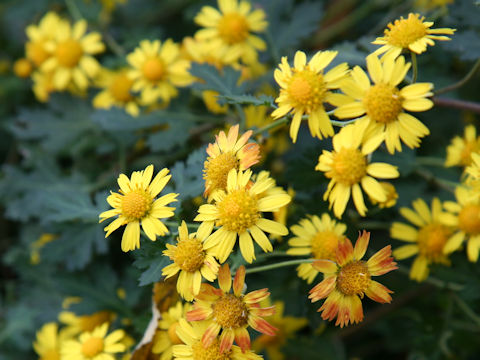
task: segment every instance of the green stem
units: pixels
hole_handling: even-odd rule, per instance
[[[165,225],[169,227],[178,227],[182,224],[181,223],[174,221],[162,221],[164,224]],[[191,223],[185,222],[187,226],[187,228],[194,229],[196,230],[200,225],[200,223]]]
[[[459,307],[473,322],[479,326],[480,326],[480,316],[475,313],[468,304],[455,293],[451,293],[451,295]]]
[[[445,289],[453,291],[459,291],[463,290],[464,286],[460,284],[452,282],[446,282],[444,281],[431,276],[430,276],[422,282],[430,284],[440,289]],[[410,270],[404,266],[402,265],[398,265],[398,272],[408,275],[410,274]]]
[[[416,162],[418,165],[429,166],[441,167],[445,167],[445,160],[441,158],[435,157],[425,157],[417,156],[416,158]]]
[[[349,124],[353,123],[359,119],[357,117],[356,119],[348,120],[349,121],[344,121],[330,120],[333,126],[342,127],[344,127]]]
[[[83,17],[78,7],[75,2],[75,0],[65,0],[66,8],[67,6],[68,11],[72,17],[75,21],[81,20]]]
[[[418,73],[418,69],[416,53],[415,53],[412,51],[410,52],[411,56],[413,72],[412,79],[412,83],[415,83],[417,80]]]
[[[448,92],[456,89],[461,87],[469,81],[474,75],[480,67],[480,57],[464,78],[459,81],[455,83],[439,89],[433,93],[436,95]]]
[[[305,263],[311,263],[315,260],[311,259],[302,259],[300,260],[292,260],[268,265],[250,268],[246,269],[246,274],[256,273],[259,272],[271,270],[283,267],[297,265]]]
[[[260,134],[271,129],[281,126],[286,123],[288,122],[289,118],[286,116],[279,119],[278,119],[271,123],[255,131],[254,131],[252,136],[255,136]]]
[[[120,45],[119,45],[113,37],[108,32],[104,32],[103,37],[105,41],[113,52],[114,53],[119,57],[124,58],[126,53],[125,49]]]

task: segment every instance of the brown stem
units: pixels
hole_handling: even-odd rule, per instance
[[[455,109],[466,110],[471,111],[476,113],[480,113],[480,104],[475,102],[460,100],[456,99],[444,98],[435,97],[434,96],[433,101],[436,106],[444,107],[457,108]]]

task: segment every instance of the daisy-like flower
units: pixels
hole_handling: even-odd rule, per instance
[[[333,151],[324,150],[315,169],[324,172],[326,177],[331,179],[324,195],[324,200],[328,199],[336,217],[340,218],[345,210],[348,201],[351,194],[358,213],[364,217],[367,209],[365,205],[360,185],[369,196],[379,202],[385,201],[387,195],[384,189],[375,178],[387,179],[396,178],[399,174],[396,167],[386,163],[369,163],[367,155],[377,148],[383,137],[378,136],[367,139],[362,145],[363,137],[362,124],[356,123],[343,128],[333,138]]]
[[[398,194],[393,184],[392,184],[388,182],[379,182],[383,189],[385,190],[386,194],[386,200],[382,202],[379,202],[374,199],[370,197],[370,200],[373,205],[378,205],[380,209],[381,208],[389,208],[395,206],[397,202],[398,196]]]
[[[315,215],[305,219],[300,220],[299,224],[293,225],[290,229],[295,236],[288,241],[290,247],[287,251],[287,254],[294,255],[311,255],[313,259],[325,259],[335,261],[336,257],[336,250],[339,244],[345,240],[346,225],[342,223],[338,223],[330,217],[327,213],[323,213],[321,218]],[[304,263],[297,267],[298,276],[311,284],[319,272],[313,267],[311,263]]]
[[[133,69],[129,71],[128,75],[134,82],[131,89],[136,92],[141,92],[141,100],[144,105],[152,105],[159,99],[167,103],[178,94],[177,87],[181,87],[189,85],[193,79],[188,72],[190,61],[181,58],[180,53],[179,45],[168,39],[163,44],[158,40],[153,41],[144,40],[140,42],[140,46],[136,48],[133,52],[127,55],[127,61]]]
[[[228,264],[224,264],[219,270],[218,279],[219,289],[203,282],[201,292],[195,297],[194,309],[187,313],[186,320],[191,321],[200,321],[204,320],[210,323],[202,336],[201,341],[205,348],[211,346],[219,335],[219,351],[223,353],[230,350],[234,341],[243,351],[250,350],[250,336],[246,327],[251,327],[257,331],[271,336],[275,335],[276,329],[261,317],[273,315],[275,311],[274,307],[261,308],[259,302],[268,298],[270,294],[266,288],[254,291],[244,295],[243,291],[245,282],[245,269],[243,265],[238,268],[233,281],[233,293],[229,293],[232,287],[232,279]]]
[[[125,345],[121,341],[125,334],[123,330],[115,330],[107,336],[108,328],[108,323],[106,323],[96,328],[91,332],[85,332],[81,334],[77,340],[69,340],[64,342],[61,349],[62,360],[115,360],[115,354],[125,351]]]
[[[206,151],[208,155],[207,159],[204,164],[203,177],[205,180],[205,188],[204,195],[208,196],[217,190],[225,190],[227,183],[227,174],[233,169],[242,171],[246,170],[259,161],[260,157],[260,150],[258,144],[248,142],[252,132],[251,130],[247,131],[239,138],[239,124],[232,126],[229,130],[227,135],[223,130],[216,137],[216,141],[208,145]]]
[[[62,311],[59,315],[59,320],[65,327],[63,331],[70,336],[74,336],[80,333],[85,332],[90,332],[99,326],[105,323],[111,323],[115,316],[112,312],[106,311],[101,311],[88,315],[84,315],[78,316],[74,313],[69,311]],[[72,303],[77,303],[81,301],[77,301],[78,299],[73,298],[69,298],[64,301],[66,305]]]
[[[357,65],[351,72],[349,80],[345,81],[340,88],[346,95],[335,94],[333,104],[339,107],[335,110],[335,115],[341,119],[362,117],[356,121],[368,123],[369,131],[385,133],[385,143],[388,150],[391,154],[402,149],[400,140],[410,148],[419,147],[421,138],[429,134],[428,128],[416,118],[403,110],[417,112],[429,110],[433,106],[433,102],[425,97],[433,95],[431,91],[434,85],[430,83],[415,83],[399,89],[398,85],[404,78],[411,64],[406,62],[403,55],[395,59],[388,57],[381,63],[376,55],[371,54],[366,59],[368,72],[374,84],[371,84],[368,75]]]
[[[53,73],[44,73],[40,71],[35,71],[32,75],[33,86],[32,87],[33,92],[37,100],[41,102],[47,102],[51,93],[55,91],[55,88],[53,82]]]
[[[392,238],[408,242],[410,244],[399,247],[393,251],[393,255],[398,260],[402,260],[417,255],[412,265],[410,273],[410,278],[420,282],[426,279],[429,273],[429,264],[434,263],[451,264],[444,252],[445,246],[452,234],[452,230],[445,222],[442,210],[442,204],[438,198],[434,198],[432,201],[431,211],[423,199],[418,199],[412,202],[414,210],[404,207],[400,209],[400,214],[410,222],[418,227],[418,229],[406,224],[398,222],[393,222],[390,232]]]
[[[435,44],[434,40],[443,40],[441,41],[452,40],[447,35],[452,35],[457,30],[448,28],[431,29],[434,23],[425,21],[425,17],[418,14],[409,13],[406,19],[402,17],[387,25],[388,28],[384,30],[384,36],[378,38],[371,43],[382,46],[373,53],[379,55],[383,53],[388,56],[397,57],[401,53],[403,49],[407,49],[417,54],[421,54],[427,50],[427,45],[433,46]]]
[[[280,95],[275,101],[279,107],[271,114],[274,119],[281,118],[291,111],[293,118],[290,127],[290,136],[295,144],[303,114],[308,115],[308,123],[311,135],[319,138],[331,136],[335,133],[323,104],[330,101],[333,94],[331,90],[339,88],[349,71],[347,63],[343,63],[324,73],[325,69],[337,55],[337,51],[319,51],[312,57],[308,63],[305,53],[301,51],[297,51],[294,58],[294,65],[292,69],[287,61],[287,57],[282,57],[281,63],[274,73],[274,78],[280,86]]]
[[[443,249],[444,254],[449,254],[459,249],[463,242],[467,241],[467,253],[468,259],[472,262],[477,262],[480,250],[480,194],[476,191],[464,186],[457,186],[455,190],[455,195],[457,202],[447,201],[443,204],[448,213],[442,213],[442,220],[447,224],[455,229],[453,236],[448,240]]]
[[[467,125],[464,130],[464,134],[463,138],[459,136],[455,136],[451,141],[450,145],[447,148],[447,154],[445,162],[445,166],[449,167],[454,166],[459,166],[466,167],[472,163],[471,154],[475,153],[480,151],[480,137],[477,136],[476,127],[473,125]]]
[[[336,261],[324,260],[317,260],[312,264],[316,269],[324,274],[324,280],[311,289],[309,297],[312,302],[327,298],[318,311],[322,311],[322,319],[330,321],[337,317],[335,325],[341,327],[363,321],[362,299],[364,295],[379,303],[390,303],[392,291],[370,277],[375,276],[380,276],[398,268],[391,255],[391,245],[386,246],[377,252],[367,261],[362,260],[367,249],[370,237],[370,232],[363,231],[357,240],[354,249],[349,239],[339,245],[336,255]]]
[[[220,263],[224,263],[232,251],[238,236],[241,254],[249,264],[255,259],[255,254],[252,237],[264,252],[271,252],[273,248],[265,232],[282,236],[288,234],[288,229],[279,223],[262,217],[262,212],[273,212],[290,202],[291,198],[285,191],[276,189],[274,180],[267,176],[257,179],[252,185],[251,180],[252,172],[248,170],[244,172],[233,169],[228,173],[226,190],[218,190],[212,196],[215,202],[214,204],[205,204],[199,207],[199,213],[194,220],[203,222],[198,229],[198,233],[211,229],[215,225],[220,227],[205,240],[204,247],[208,249],[214,247],[215,253]]]
[[[241,0],[218,0],[218,10],[210,6],[204,6],[196,16],[194,20],[196,23],[205,28],[197,31],[195,38],[203,41],[207,40],[212,42],[214,48],[222,49],[220,51],[225,52],[225,58],[231,61],[237,56],[241,58],[247,64],[255,62],[258,57],[257,51],[262,51],[266,49],[266,45],[264,41],[253,33],[263,32],[267,28],[266,16],[264,11],[260,9],[256,9],[252,11],[250,2]]]
[[[179,235],[176,247],[175,245],[166,244],[167,250],[163,251],[164,256],[168,256],[174,262],[163,268],[162,273],[167,279],[180,272],[177,282],[177,291],[186,301],[192,301],[195,295],[199,293],[202,280],[202,277],[211,282],[215,280],[218,272],[219,266],[213,255],[213,249],[205,249],[203,241],[211,234],[209,232],[203,233],[201,238],[195,233],[189,234],[185,221],[184,220],[178,230]]]
[[[464,180],[465,184],[471,187],[476,191],[480,191],[480,153],[471,153],[471,164],[465,168],[465,178]]]
[[[169,170],[164,168],[152,179],[154,169],[153,165],[149,165],[145,170],[133,172],[130,179],[122,173],[117,180],[120,189],[118,193],[113,192],[108,196],[107,201],[114,209],[109,210],[99,214],[100,222],[112,217],[119,216],[105,228],[107,238],[114,231],[123,225],[127,225],[123,234],[121,247],[124,252],[136,249],[140,247],[140,223],[149,240],[155,241],[158,235],[162,236],[168,233],[168,228],[158,219],[167,218],[173,216],[174,207],[167,207],[166,205],[176,200],[178,194],[172,193],[163,196],[157,199],[156,198],[163,189],[170,179]]]
[[[202,343],[202,336],[205,332],[207,328],[207,324],[204,322],[194,322],[190,324],[184,319],[180,319],[178,328],[177,329],[177,336],[183,341],[184,345],[173,345],[173,353],[175,359],[188,360],[206,359],[219,360],[259,360],[264,359],[250,350],[242,351],[239,347],[234,345],[228,350],[221,352],[220,349],[220,343],[218,339],[216,339],[206,348]]]
[[[44,324],[40,330],[36,334],[36,339],[33,344],[33,347],[40,359],[49,360],[60,359],[60,350],[62,345],[64,341],[69,339],[68,334],[63,331],[58,332],[58,325],[53,322],[49,322],[51,323]]]
[[[97,32],[91,32],[86,35],[87,23],[85,20],[79,20],[72,26],[66,22],[62,22],[58,23],[53,40],[46,42],[45,47],[53,55],[43,62],[41,66],[41,71],[46,72],[52,72],[53,76],[52,81],[56,90],[65,90],[69,85],[73,85],[81,90],[87,89],[91,80],[97,75],[100,70],[100,65],[92,55],[98,54],[105,51],[105,46],[101,41],[101,35]]]
[[[114,72],[106,69],[102,69],[95,84],[103,89],[100,93],[97,94],[93,100],[93,104],[94,108],[109,109],[114,106],[124,108],[126,112],[133,116],[137,116],[139,113],[138,99],[131,93],[133,82],[134,81],[127,76],[127,70],[122,70]]]

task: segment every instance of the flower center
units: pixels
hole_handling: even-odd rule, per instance
[[[90,315],[85,315],[80,317],[80,326],[81,330],[85,332],[85,331],[89,332],[93,331],[96,327],[106,322],[110,322],[112,318],[112,314],[110,312],[106,311],[100,311]]]
[[[220,354],[219,347],[220,344],[218,339],[215,339],[210,346],[209,345],[206,349],[203,345],[201,341],[199,341],[192,345],[193,360],[227,360],[232,359],[230,355],[232,350],[231,349]]]
[[[213,318],[221,327],[225,329],[232,328],[238,328],[247,325],[249,312],[245,302],[241,299],[232,294],[225,294],[213,304]]]
[[[168,329],[168,335],[170,340],[173,345],[183,344],[183,342],[178,336],[176,332],[177,327],[178,329],[179,323],[177,322],[173,322]]]
[[[227,13],[219,20],[218,25],[218,32],[220,36],[226,43],[230,44],[234,44],[242,42],[246,40],[249,34],[249,27],[247,22],[245,16],[238,13]]]
[[[202,242],[196,238],[191,238],[189,239],[181,240],[178,242],[174,257],[174,262],[183,270],[189,272],[194,272],[200,269],[203,265],[205,257],[205,252],[203,249]]]
[[[388,25],[388,29],[385,30],[385,37],[387,38],[387,42],[391,45],[399,47],[406,48],[417,40],[427,35],[427,29],[420,18],[420,14],[409,14],[407,19],[402,18],[395,21],[393,25],[391,24]]]
[[[103,339],[98,337],[92,337],[88,339],[87,339],[82,345],[81,351],[86,357],[91,358],[102,352],[104,345]]]
[[[400,113],[402,112],[402,99],[399,91],[397,88],[387,84],[380,83],[371,87],[366,94],[363,100],[367,115],[374,121],[380,123],[389,123],[395,121]]]
[[[460,212],[458,217],[459,228],[466,233],[471,235],[475,235],[480,233],[480,206],[475,204],[469,204],[464,206]]]
[[[336,260],[336,249],[341,238],[341,237],[332,231],[320,231],[312,238],[311,243],[312,253],[315,259],[321,259]]]
[[[148,80],[153,82],[163,80],[161,79],[165,76],[166,70],[163,62],[160,58],[156,57],[155,58],[151,58],[145,61],[145,62],[142,67],[142,70],[143,74]]]
[[[257,200],[244,189],[238,189],[240,190],[235,190],[225,196],[225,198],[220,202],[218,204],[219,217],[218,226],[225,226],[227,230],[241,234],[256,223],[260,215],[258,211]]]
[[[83,54],[83,50],[79,42],[73,39],[69,39],[59,44],[56,50],[55,55],[60,65],[71,68],[76,66]]]
[[[337,278],[337,287],[339,291],[346,295],[359,295],[363,296],[363,294],[369,286],[371,277],[366,264],[364,261],[358,261],[354,260],[341,268]]]
[[[433,223],[434,224],[429,224],[420,229],[418,235],[418,239],[419,253],[425,256],[430,259],[440,258],[443,254],[443,250],[444,246],[451,234],[447,227],[441,224]]]
[[[327,90],[325,84],[322,74],[318,74],[312,71],[306,65],[306,69],[300,71],[293,69],[294,73],[288,86],[287,91],[290,97],[293,101],[293,107],[298,108],[304,108],[307,113],[308,113],[322,106],[325,96]]]
[[[55,349],[50,349],[39,359],[42,360],[60,360],[61,358],[59,352]]]
[[[215,157],[208,157],[204,165],[204,178],[211,192],[217,189],[226,189],[227,183],[227,178],[228,174],[231,169],[239,170],[239,160],[235,156],[233,152],[226,152],[228,153],[223,153]]]
[[[140,219],[150,210],[152,203],[152,198],[146,191],[142,190],[135,190],[131,192],[124,195],[122,199],[122,212],[127,218]]]
[[[129,102],[132,98],[130,91],[133,81],[125,74],[120,74],[116,75],[112,83],[109,88],[112,95],[117,101],[124,102]]]
[[[38,67],[49,57],[49,53],[45,50],[42,42],[31,42],[26,44],[27,57],[33,62],[36,67]]]
[[[357,183],[366,175],[367,161],[364,155],[357,149],[343,148],[338,152],[333,154],[333,160],[330,171],[326,172],[326,176],[333,179],[338,182],[350,186]]]

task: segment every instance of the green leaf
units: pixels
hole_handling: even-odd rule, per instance
[[[201,148],[191,153],[186,162],[179,161],[171,168],[172,176],[172,184],[169,191],[179,193],[179,201],[183,201],[189,198],[193,198],[202,194],[204,188],[203,171],[204,163],[206,159],[206,154],[205,149]]]
[[[140,269],[144,270],[143,271],[139,279],[139,285],[144,286],[160,280],[162,276],[162,269],[170,263],[170,259],[162,254],[165,247],[161,242],[161,240],[157,240],[156,242],[152,242],[149,240],[141,243],[141,249],[134,253],[136,259],[133,265]]]
[[[479,33],[473,30],[467,30],[462,32],[458,32],[452,37],[452,41],[446,42],[443,44],[444,48],[454,53],[460,57],[460,59],[467,61],[472,61],[477,60],[480,56],[480,37]]]
[[[212,65],[192,63],[190,74],[203,80],[203,83],[198,82],[193,85],[194,88],[201,90],[213,90],[222,95],[239,95],[244,94],[245,84],[239,84],[239,80],[242,73],[230,67],[223,68],[221,74],[218,69]]]
[[[218,103],[223,106],[225,103],[232,104],[248,105],[263,106],[275,107],[274,101],[273,97],[265,95],[261,95],[257,97],[249,94],[242,95],[218,95]]]

